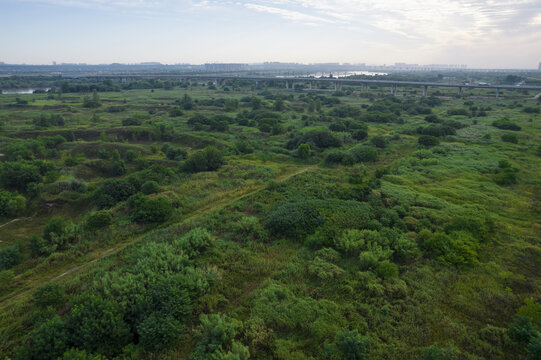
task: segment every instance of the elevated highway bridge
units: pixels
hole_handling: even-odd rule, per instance
[[[177,75],[169,74],[104,74],[102,75],[87,75],[63,76],[67,78],[92,78],[115,79],[170,79],[190,81],[211,81],[215,83],[222,83],[227,80],[239,80],[254,81],[256,85],[260,82],[275,81],[283,82],[286,88],[291,89],[295,89],[295,83],[308,83],[310,89],[316,89],[318,83],[331,83],[336,91],[341,89],[343,84],[352,85],[357,85],[364,89],[368,89],[369,85],[389,86],[391,94],[396,95],[398,87],[421,87],[425,98],[428,94],[429,87],[435,87],[456,88],[459,96],[463,89],[492,89],[496,91],[496,97],[500,97],[501,90],[532,90],[541,93],[541,86],[523,85],[507,85],[473,84],[468,83],[460,84],[429,82],[404,81],[390,80],[373,80],[342,78],[289,77],[287,76],[265,76],[223,75],[181,74]]]

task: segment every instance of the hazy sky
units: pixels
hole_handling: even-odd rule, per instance
[[[0,0],[0,60],[9,63],[26,63],[77,62],[96,63],[157,61],[167,63],[242,62],[278,61],[289,62],[342,62],[380,64],[399,62],[426,64],[466,64],[471,67],[536,68],[541,59],[541,0],[383,0],[375,1],[351,0],[143,0]]]

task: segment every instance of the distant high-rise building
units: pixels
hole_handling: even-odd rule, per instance
[[[541,71],[541,61],[539,64],[538,70]]]

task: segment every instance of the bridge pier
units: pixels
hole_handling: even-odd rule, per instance
[[[394,83],[391,87],[391,94],[394,96],[396,96],[397,92],[397,85],[395,84]]]
[[[496,91],[496,98],[499,98],[500,96],[500,88],[497,88]]]
[[[334,82],[334,91],[337,91],[338,87],[338,83],[336,82]]]
[[[461,95],[462,87],[458,87],[457,94],[459,97]]]
[[[295,88],[294,81],[291,81],[291,87],[294,91]]]
[[[425,85],[423,87],[423,92],[422,96],[425,97],[427,96],[428,91],[428,87],[429,86]]]
[[[289,89],[289,83],[286,79],[285,84],[285,88],[288,89]]]
[[[309,90],[312,90],[312,81],[310,81],[309,84]]]

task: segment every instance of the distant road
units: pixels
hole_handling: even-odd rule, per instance
[[[541,86],[520,85],[466,84],[460,84],[429,82],[402,81],[392,80],[373,80],[342,78],[319,78],[305,77],[269,76],[253,76],[215,75],[202,75],[186,74],[182,75],[160,74],[119,74],[117,75],[105,74],[103,75],[68,75],[63,77],[70,78],[96,78],[113,79],[165,79],[222,81],[225,80],[246,80],[258,82],[261,81],[281,81],[286,84],[286,88],[293,87],[295,82],[312,83],[333,83],[336,88],[343,84],[367,86],[371,84],[378,85],[387,85],[392,87],[391,93],[395,93],[397,87],[414,86],[423,87],[425,97],[427,87],[446,87],[457,88],[460,94],[462,88],[485,89],[496,89],[499,96],[499,90],[532,90],[541,92]]]

